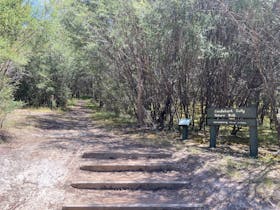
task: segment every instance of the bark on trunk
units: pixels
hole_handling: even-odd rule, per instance
[[[137,85],[137,100],[136,104],[137,108],[137,118],[138,124],[139,126],[143,126],[145,123],[145,118],[144,101],[144,79],[143,70],[142,68],[138,68],[137,71],[138,82]]]
[[[280,113],[277,114],[276,111],[272,114],[275,115],[273,117],[275,122],[273,123],[275,123],[275,127],[277,132],[278,144],[280,148]]]

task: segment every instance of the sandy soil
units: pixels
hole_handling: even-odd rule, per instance
[[[62,209],[62,205],[80,203],[86,204],[91,203],[105,204],[122,203],[198,203],[203,204],[206,208],[223,209],[280,209],[280,166],[278,161],[264,164],[256,160],[248,160],[247,158],[226,154],[217,150],[213,151],[209,150],[206,145],[202,145],[189,141],[179,150],[174,147],[170,148],[161,148],[150,147],[135,141],[127,135],[115,135],[102,128],[90,119],[91,111],[83,107],[83,103],[81,102],[68,112],[62,114],[48,111],[24,110],[17,110],[11,117],[10,123],[15,123],[8,131],[13,135],[8,142],[0,144],[0,210]],[[82,152],[89,151],[153,152],[160,150],[174,153],[172,160],[182,167],[183,172],[149,173],[137,172],[107,173],[83,172],[79,170],[79,166],[91,162],[90,160],[81,160]],[[191,182],[189,189],[173,191],[163,190],[154,192],[148,191],[101,191],[81,190],[70,188],[70,182],[79,180],[107,181],[122,180],[134,180],[138,181],[161,180],[186,180]],[[118,160],[106,161],[93,161],[91,163],[113,163]],[[143,159],[134,162],[146,162],[150,161]],[[160,162],[160,160],[151,160],[151,162]],[[130,165],[135,161],[129,160]]]

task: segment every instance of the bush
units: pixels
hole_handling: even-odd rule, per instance
[[[14,101],[13,95],[14,87],[9,83],[9,79],[2,76],[2,78],[0,75],[0,128],[4,127],[3,126],[3,123],[8,113],[21,106],[23,105],[21,104],[23,103]]]

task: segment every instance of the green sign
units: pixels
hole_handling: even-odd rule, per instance
[[[257,108],[255,107],[246,107],[244,108],[209,108],[207,111],[207,123],[210,127],[210,146],[211,148],[216,147],[216,143],[217,131],[219,126],[222,125],[248,126],[250,127],[249,131],[250,135],[250,156],[256,158],[258,155],[258,149],[257,126]]]
[[[209,108],[207,111],[207,118],[240,118],[255,119],[257,116],[257,109],[254,107],[247,108],[247,107],[245,108]]]

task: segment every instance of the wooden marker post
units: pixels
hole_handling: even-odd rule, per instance
[[[210,148],[216,148],[216,144],[217,130],[216,126],[212,125],[211,127],[210,125]]]

